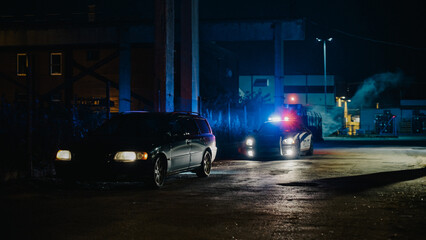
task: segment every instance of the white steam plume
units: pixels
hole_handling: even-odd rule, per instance
[[[360,86],[355,94],[351,99],[350,108],[370,107],[377,101],[378,97],[388,89],[392,87],[396,87],[403,78],[403,73],[399,71],[395,73],[388,72],[384,73],[376,74],[364,80],[363,84]],[[337,108],[329,109],[325,112],[324,106],[312,106],[311,110],[321,114],[322,118],[323,128],[323,136],[328,136],[343,127],[343,108]]]
[[[387,89],[391,87],[396,87],[403,77],[402,71],[401,73],[400,71],[395,73],[388,72],[384,73],[376,74],[364,80],[363,84],[360,86],[355,94],[351,99],[351,107],[371,107],[374,102],[376,102],[377,98]]]

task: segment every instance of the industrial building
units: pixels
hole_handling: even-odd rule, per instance
[[[311,106],[317,105],[318,106],[323,106],[326,104],[328,108],[335,107],[335,92],[334,75],[328,75],[325,84],[323,75],[285,75],[283,79],[284,104],[299,104]],[[263,76],[259,75],[252,75],[248,76],[239,76],[239,88],[240,96],[243,97],[247,95],[260,94],[265,98],[265,103],[273,104],[275,101],[275,78],[271,75],[267,75]]]
[[[55,6],[53,1],[47,0],[48,7],[40,6],[17,9],[15,14],[2,15],[0,19],[0,58],[2,62],[0,69],[0,95],[2,103],[21,103],[30,109],[38,105],[60,104],[69,109],[78,105],[82,105],[114,112],[133,110],[164,111],[189,111],[200,112],[203,103],[219,96],[225,96],[230,99],[258,94],[264,97],[264,104],[276,107],[285,104],[300,104],[310,106],[325,106],[329,109],[334,109],[339,77],[330,72],[324,81],[323,72],[311,69],[313,63],[306,63],[312,54],[307,48],[299,55],[300,48],[292,48],[295,42],[305,41],[306,19],[247,19],[243,21],[200,19],[198,10],[200,2],[196,0],[136,1],[130,0],[124,5],[113,1],[95,4],[90,1],[78,1]],[[397,115],[395,124],[399,133],[410,133],[424,132],[422,122],[425,106],[402,101],[400,110],[389,109],[391,113]],[[359,125],[360,131],[371,132],[376,129],[374,120],[378,114],[384,114],[381,109],[358,109]],[[321,45],[313,41],[320,57],[309,61],[322,65]],[[345,121],[349,125],[356,118]]]
[[[2,65],[0,69],[0,94],[5,101],[12,102],[27,99],[39,103],[62,103],[69,108],[76,105],[98,106],[112,112],[133,110],[170,111],[178,110],[200,112],[200,100],[219,95],[217,91],[227,90],[238,97],[239,55],[225,45],[250,41],[265,42],[274,50],[270,57],[276,83],[282,84],[284,74],[283,51],[284,40],[304,40],[304,19],[251,20],[246,22],[218,21],[200,21],[198,14],[198,0],[186,0],[176,1],[168,0],[164,1],[129,1],[126,7],[110,2],[98,5],[85,2],[78,2],[66,9],[53,7],[44,9],[25,9],[25,14],[19,13],[1,18],[0,42]],[[282,88],[278,87],[275,94],[282,99]],[[120,11],[110,12],[115,7],[120,7]]]

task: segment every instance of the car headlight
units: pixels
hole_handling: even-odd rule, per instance
[[[252,150],[248,150],[247,153],[248,156],[250,157],[254,157],[254,151]]]
[[[290,156],[294,154],[294,151],[290,149],[289,149],[285,151],[285,155],[290,155]]]
[[[245,140],[247,141],[244,143],[248,146],[253,146],[254,144],[254,139],[253,138],[249,138]]]
[[[65,161],[70,161],[71,159],[71,152],[68,150],[59,150],[56,155],[56,160]]]
[[[128,162],[132,162],[138,160],[147,160],[148,158],[148,153],[144,152],[126,151],[120,151],[115,154],[114,159],[115,161]]]
[[[286,144],[294,144],[294,139],[292,138],[287,138],[283,140],[283,143]]]

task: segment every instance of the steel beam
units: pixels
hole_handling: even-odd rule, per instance
[[[192,111],[192,49],[192,0],[181,0],[180,36],[180,82],[179,111]]]
[[[87,68],[87,70],[82,72],[77,75],[72,77],[69,81],[68,83],[66,82],[63,83],[46,93],[44,95],[43,93],[43,98],[45,98],[57,92],[66,88],[67,84],[71,83],[73,83],[99,68],[109,62],[118,57],[118,52],[115,52],[110,55],[91,66],[92,67]]]
[[[40,29],[22,28],[16,29],[0,30],[0,47],[29,46],[33,47],[55,45],[59,46],[64,45],[71,45],[75,48],[81,45],[93,44],[98,46],[100,44],[117,44],[121,30],[117,27],[105,25],[97,27],[92,26],[66,27],[59,27],[55,29]],[[199,37],[200,41],[222,41],[229,42],[252,41],[272,41],[274,38],[274,24],[280,21],[282,30],[281,32],[283,40],[304,40],[305,36],[305,23],[304,19],[297,19],[293,20],[259,21],[256,20],[243,22],[239,21],[217,22],[201,22],[199,25]],[[129,43],[151,43],[155,41],[153,37],[155,33],[155,29],[152,25],[142,24],[129,26]],[[174,20],[174,13],[171,9],[174,7],[169,7],[168,24],[172,24]],[[198,5],[197,1],[193,1],[193,12]],[[155,4],[165,4],[164,1],[157,0]],[[173,4],[172,0],[165,0],[170,3],[167,5]],[[170,26],[169,31],[174,31],[174,27]],[[156,21],[156,24],[165,24],[165,22],[160,22]],[[193,13],[193,21],[195,16]]]
[[[16,82],[16,78],[11,77],[8,75],[4,73],[0,72],[0,79],[3,79],[10,82],[19,87],[23,89],[27,89],[27,86],[18,82],[17,80]]]
[[[157,90],[156,110],[160,112],[169,112],[174,111],[174,0],[159,0],[155,2],[155,75],[156,83],[158,83]]]
[[[67,108],[71,108],[72,106],[73,97],[74,93],[73,88],[74,90],[73,84],[74,86],[73,75],[73,50],[68,48],[65,52],[65,70],[64,74],[65,76],[64,80],[65,84],[64,95],[65,104]]]
[[[119,66],[119,112],[125,112],[131,110],[131,49],[130,44],[124,41],[120,45],[120,51],[119,49],[120,54],[119,59],[120,57]]]
[[[94,71],[88,71],[88,68],[85,67],[75,62],[74,63],[74,67],[79,70],[83,72],[88,72],[87,75],[89,75],[107,84],[109,83],[110,86],[116,89],[119,89],[119,84],[102,75],[97,73]],[[151,108],[153,108],[153,102],[138,94],[132,91],[131,92],[131,97],[132,97],[142,102],[147,105]]]
[[[197,112],[201,111],[201,104],[200,100],[199,77],[199,23],[198,4],[199,0],[192,0],[192,5],[191,9],[192,15],[191,21],[192,27],[192,112]]]
[[[283,56],[284,52],[283,48],[282,27],[281,22],[277,22],[274,26],[274,68],[275,90],[275,98],[274,100],[275,110],[278,111],[283,107],[284,103],[284,97],[283,93],[284,93],[283,85],[284,73]]]

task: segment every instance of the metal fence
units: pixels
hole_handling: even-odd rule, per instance
[[[10,103],[3,99],[0,99],[0,143],[3,157],[0,158],[0,182],[23,177],[34,176],[44,176],[53,173],[53,161],[57,150],[61,145],[65,145],[75,140],[82,138],[88,131],[97,127],[106,119],[106,114],[104,110],[94,110],[82,105],[75,106],[70,109],[65,108],[62,103],[40,103],[36,101],[32,106],[23,101],[17,101]]]
[[[11,103],[0,97],[0,144],[3,156],[0,160],[0,182],[23,177],[34,176],[45,176],[54,173],[53,161],[57,150],[62,146],[82,138],[91,130],[101,125],[108,115],[107,109],[79,104],[66,108],[62,102],[38,102],[36,98],[32,104],[28,104],[28,100],[21,98]],[[241,141],[253,130],[258,128],[266,119],[268,114],[271,110],[268,106],[257,100],[244,101],[225,97],[219,97],[213,101],[204,101],[200,113],[208,119],[216,136],[218,147]]]
[[[258,129],[263,122],[267,120],[267,116],[271,113],[270,107],[261,103],[253,104],[234,103],[230,101],[225,102],[225,107],[219,108],[203,108],[201,114],[206,117],[211,125],[218,142],[218,144],[226,144],[232,142],[242,141],[247,135],[255,129]]]

